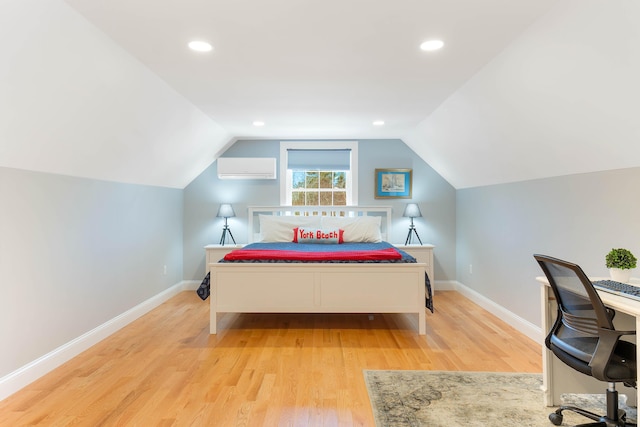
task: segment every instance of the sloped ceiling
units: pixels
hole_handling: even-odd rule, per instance
[[[400,0],[392,2],[356,0],[270,0],[188,0],[163,2],[140,0],[6,0],[0,18],[0,46],[5,64],[0,69],[0,166],[12,167],[127,182],[183,188],[237,138],[276,139],[401,138],[456,188],[468,187],[595,170],[639,166],[637,113],[639,41],[640,2],[629,0]],[[197,54],[185,48],[191,39],[205,39],[214,45],[213,53]],[[442,50],[430,53],[418,50],[421,41],[438,37],[446,43]],[[372,126],[373,120],[385,120],[385,127]],[[265,127],[252,126],[253,120],[266,121]]]
[[[233,140],[226,130],[183,97],[161,79],[60,0],[14,0],[2,2],[0,16],[0,167],[6,167],[137,184],[183,188],[211,163],[220,150]]]
[[[559,2],[551,12],[541,18],[423,120],[405,139],[413,149],[457,188],[469,187],[563,175],[640,166],[640,13],[640,1],[575,0]]]

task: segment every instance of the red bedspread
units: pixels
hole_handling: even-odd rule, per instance
[[[225,255],[224,260],[229,261],[252,260],[279,260],[302,261],[364,261],[387,260],[396,260],[402,258],[401,254],[393,248],[362,251],[320,252],[308,252],[281,250],[263,250],[241,249],[235,250]]]

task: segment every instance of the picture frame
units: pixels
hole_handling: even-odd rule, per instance
[[[397,169],[382,168],[378,169],[375,169],[375,199],[393,199],[412,198],[412,169]]]

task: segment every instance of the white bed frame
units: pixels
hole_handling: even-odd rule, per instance
[[[225,263],[211,262],[206,266],[210,276],[210,334],[217,334],[217,313],[243,313],[414,313],[418,315],[418,334],[426,335],[425,282],[425,263],[419,263],[344,263],[340,264],[326,263]],[[259,233],[256,227],[258,214],[287,215],[297,214],[308,215],[328,215],[351,216],[376,215],[383,216],[381,229],[384,241],[391,228],[391,207],[324,207],[320,208],[284,207],[248,207],[249,238],[252,242]]]

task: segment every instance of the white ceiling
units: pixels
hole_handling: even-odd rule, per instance
[[[540,18],[519,37],[445,101],[409,135],[404,138],[409,145],[456,188],[470,187],[565,175],[634,167],[640,165],[640,0],[562,0],[548,13]]]
[[[17,13],[0,16],[0,45],[16,70],[13,76],[0,70],[0,90],[16,91],[14,100],[42,99],[47,93],[65,99],[43,114],[39,133],[27,128],[27,105],[20,129],[0,126],[0,165],[172,187],[184,187],[237,138],[273,139],[401,138],[456,188],[621,167],[640,166],[637,122],[640,66],[640,25],[640,3],[629,0],[252,0],[42,0],[6,0]],[[60,117],[73,101],[73,114],[84,115],[83,126],[62,128]],[[215,46],[212,53],[194,53],[185,46],[193,39],[206,40]],[[419,50],[420,43],[433,37],[444,40],[444,49],[430,53]],[[57,88],[70,87],[85,83],[81,100]],[[34,161],[34,149],[52,153],[47,163]],[[0,101],[0,112],[16,112],[16,102]],[[40,81],[24,77],[31,69],[45,70]],[[619,145],[622,155],[607,155],[610,144]],[[372,127],[373,120],[385,120],[385,127]],[[83,168],[80,161],[94,162],[93,169]],[[264,128],[251,125],[254,119],[266,122]],[[39,52],[24,62],[28,49]],[[7,144],[20,139],[22,150]],[[125,54],[143,66],[128,64]],[[67,12],[52,4],[71,6]],[[50,137],[50,128],[61,135]],[[100,98],[87,95],[98,90]]]
[[[183,0],[178,1],[136,0],[65,0],[73,7],[233,135],[239,137],[274,138],[365,138],[396,137],[415,126],[550,7],[554,0],[396,0],[392,1],[350,0]],[[186,49],[191,39],[207,40],[215,47],[211,54],[197,54]],[[442,39],[447,46],[437,53],[425,53],[418,48],[421,42],[434,38]],[[373,120],[384,120],[386,124],[382,129],[372,127]],[[258,129],[251,124],[255,120],[264,120],[267,126]]]

